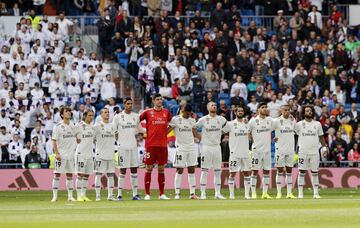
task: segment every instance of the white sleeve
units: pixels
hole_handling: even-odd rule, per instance
[[[227,133],[231,132],[231,124],[230,126],[231,122],[227,122],[225,126],[226,127],[223,127],[222,131],[225,133]]]
[[[201,117],[198,121],[195,126],[197,127],[195,128],[202,128],[204,125],[204,117]]]
[[[318,122],[317,121],[318,129],[318,136],[323,136],[324,135],[322,127],[320,123]]]
[[[177,118],[176,116],[172,118],[169,124],[170,127],[175,128],[176,128],[177,124],[178,116]]]
[[[300,122],[299,122],[297,123],[296,123],[294,128],[295,134],[299,135],[300,133]]]
[[[57,141],[58,141],[59,135],[58,131],[58,127],[56,125],[53,129],[52,134],[52,140]]]

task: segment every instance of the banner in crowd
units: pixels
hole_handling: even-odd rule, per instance
[[[51,187],[53,175],[53,170],[47,169],[0,169],[0,191],[23,190],[51,190]],[[322,188],[347,188],[360,187],[360,168],[322,168],[319,172],[319,180]],[[169,168],[165,172],[166,180],[165,189],[174,189],[174,183],[175,169]],[[145,169],[139,169],[138,173],[139,185],[140,190],[144,188],[144,177]],[[228,170],[223,170],[222,175],[222,188],[227,188]],[[151,188],[156,189],[158,188],[157,179],[157,171],[154,169]],[[237,174],[236,181],[236,186],[243,188],[243,177]],[[305,179],[305,187],[311,187],[311,173],[308,172]],[[188,187],[186,170],[182,178],[182,188],[187,189]],[[213,172],[210,171],[208,177],[208,188],[213,188]],[[276,187],[275,180],[276,170],[274,169],[271,173],[271,186],[275,188]],[[201,169],[197,167],[196,172],[196,180],[197,188],[199,188],[200,182],[199,184]],[[131,189],[130,178],[127,174],[124,185],[125,189]],[[294,168],[293,173],[294,187],[297,187],[297,170]],[[90,189],[94,188],[94,180],[95,176],[91,175],[89,179],[89,185]],[[106,189],[107,181],[105,174],[101,179],[102,187]],[[65,176],[62,174],[60,189],[65,189]],[[261,187],[261,172],[258,178],[257,185]],[[118,169],[115,178],[115,186],[117,183]]]

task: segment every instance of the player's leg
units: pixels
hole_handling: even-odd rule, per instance
[[[235,179],[236,173],[240,171],[240,159],[238,159],[232,156],[230,156],[229,161],[229,172],[230,172],[228,180],[229,196],[230,199],[235,199]]]
[[[151,148],[146,148],[146,150],[144,154],[144,163],[146,166],[146,170],[144,178],[145,194],[144,200],[149,200],[151,199],[150,194],[151,176],[154,163],[155,165],[156,159],[156,155],[154,152],[154,148],[150,147]]]
[[[213,153],[212,151],[213,157],[213,162],[212,166],[214,170],[214,180],[215,194],[215,198],[218,199],[226,199],[221,193],[221,167],[222,163],[221,150],[220,146],[218,146],[213,148]]]
[[[203,150],[201,156],[201,170],[200,183],[201,199],[206,199],[206,192],[207,180],[208,172],[209,168],[212,168],[212,161],[211,154],[207,146],[203,145]]]
[[[103,160],[99,159],[95,161],[96,174],[95,179],[95,187],[96,197],[96,201],[100,201],[101,199],[101,176],[102,174],[104,169],[103,168],[104,164]]]
[[[86,195],[87,189],[88,184],[89,174],[85,174],[83,175],[82,184],[82,197],[84,201],[90,201],[92,200],[88,199]]]
[[[189,166],[188,169],[188,179],[190,195],[190,199],[198,199],[198,198],[195,193],[196,184],[195,177],[195,166]],[[196,158],[195,159],[196,161]]]
[[[167,197],[164,192],[165,184],[165,165],[167,164],[168,160],[168,152],[167,147],[159,147],[157,148],[156,149],[156,156],[158,167],[158,176],[159,194],[159,198],[163,200],[166,200],[171,199]]]
[[[132,190],[133,197],[132,200],[140,200],[141,198],[138,193],[138,177],[137,170],[139,166],[138,157],[138,151],[137,147],[136,147],[131,150],[129,150],[130,164],[130,178]]]
[[[244,192],[245,199],[250,199],[250,195],[249,195],[251,183],[251,163],[249,158],[242,158],[241,161],[241,170],[243,174],[244,178],[244,186],[245,194]]]
[[[106,160],[107,166],[107,171],[106,169],[107,176],[108,199],[109,201],[113,201],[118,200],[114,197],[113,193],[114,183],[114,179],[115,167],[114,160],[108,160],[107,162]]]
[[[82,184],[83,180],[83,174],[79,173],[77,173],[76,182],[75,184],[76,188],[77,197],[77,201],[85,201],[81,198],[83,197],[82,194],[82,188],[83,182]]]
[[[285,180],[287,188],[287,198],[292,199],[296,198],[292,193],[293,182],[292,181],[292,168],[294,164],[294,156],[292,155],[286,155],[285,158],[285,165],[286,175]]]
[[[320,198],[319,192],[318,187],[319,189],[319,179],[318,174],[319,162],[320,158],[319,154],[313,154],[315,155],[311,155],[310,160],[310,167],[312,175],[312,179],[313,193],[313,198],[318,199]]]
[[[252,199],[256,199],[257,197],[256,188],[257,184],[257,180],[258,170],[261,169],[261,165],[260,163],[261,155],[260,157],[259,153],[253,153],[252,162],[252,168],[251,185]]]
[[[263,191],[262,198],[265,199],[271,199],[272,197],[268,194],[268,190],[270,182],[270,178],[271,162],[271,154],[269,151],[268,153],[264,153],[263,160],[262,158],[263,176]]]
[[[52,202],[56,202],[58,198],[58,191],[60,183],[60,177],[62,172],[63,174],[64,170],[64,165],[62,161],[55,160],[55,165],[54,176],[52,182],[53,197],[51,201]]]
[[[180,199],[180,193],[181,187],[182,175],[184,168],[186,165],[186,155],[188,154],[183,153],[177,148],[173,165],[176,168],[176,172],[174,180],[175,198],[176,199]]]
[[[229,198],[231,199],[235,199],[235,195],[234,191],[235,185],[235,180],[236,172],[230,172],[228,180],[229,194]]]
[[[305,183],[305,177],[307,168],[306,161],[306,156],[301,153],[299,153],[298,164],[299,169],[298,180],[298,198],[303,198],[303,190]]]
[[[277,169],[276,178],[276,182],[277,194],[276,199],[280,199],[282,196],[281,190],[282,186],[282,179],[284,175],[284,155],[275,153],[275,165]]]
[[[66,187],[68,194],[68,201],[76,201],[73,197],[73,185],[74,187],[73,178],[73,174],[71,173],[66,173]]]
[[[276,183],[277,193],[276,199],[281,199],[282,195],[281,189],[282,187],[282,180],[284,173],[284,167],[277,167],[276,179]]]
[[[178,167],[180,168],[176,168],[175,180],[174,181],[175,187],[174,185],[175,189],[175,199],[180,199],[180,194],[181,186],[182,176],[184,168],[182,168]]]
[[[126,170],[128,169],[125,168],[120,168],[120,171],[118,181],[118,191],[117,198],[120,202],[122,199],[122,191],[125,179],[126,174]]]
[[[52,185],[53,197],[51,201],[52,202],[56,202],[58,198],[58,190],[60,182],[60,178],[61,174],[59,173],[54,173],[54,176],[52,181]]]
[[[141,199],[138,193],[138,179],[137,168],[138,170],[137,166],[135,167],[131,167],[130,170],[131,174],[130,176],[131,180],[131,184],[133,196],[132,200],[139,200]]]

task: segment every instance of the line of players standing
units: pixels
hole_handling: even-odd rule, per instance
[[[165,180],[164,168],[168,160],[167,141],[167,133],[174,129],[176,140],[176,151],[174,164],[176,168],[175,183],[175,199],[180,199],[181,178],[184,168],[188,168],[188,178],[190,194],[190,199],[198,199],[195,193],[195,168],[198,154],[195,148],[195,141],[201,140],[202,150],[201,156],[200,199],[206,199],[207,176],[209,169],[213,169],[214,173],[215,199],[226,199],[221,193],[221,152],[220,143],[222,134],[229,134],[230,157],[229,162],[230,175],[228,181],[230,199],[235,199],[235,174],[241,171],[244,176],[245,199],[257,199],[256,188],[257,176],[259,169],[263,171],[262,199],[268,199],[273,198],[267,193],[270,180],[269,174],[271,167],[271,131],[275,131],[276,150],[275,155],[278,172],[276,176],[277,194],[276,198],[281,198],[282,177],[286,174],[287,198],[296,198],[292,193],[292,168],[294,164],[295,133],[299,136],[298,143],[299,153],[298,198],[303,198],[303,189],[306,170],[311,170],[314,198],[320,198],[318,191],[319,144],[323,145],[321,149],[324,154],[327,150],[320,122],[313,120],[315,110],[310,106],[303,107],[304,119],[296,123],[294,119],[290,114],[290,108],[286,105],[282,106],[282,114],[279,118],[273,119],[269,117],[266,103],[260,103],[258,107],[258,115],[249,121],[245,117],[244,109],[240,106],[236,110],[236,119],[228,122],[225,118],[216,114],[217,108],[216,103],[210,101],[207,106],[209,114],[200,118],[197,123],[191,116],[192,112],[190,105],[185,106],[181,115],[172,117],[170,113],[162,107],[162,98],[161,94],[155,94],[153,98],[154,107],[146,110],[140,115],[132,112],[133,101],[129,98],[124,98],[124,111],[116,115],[112,123],[109,122],[109,111],[105,107],[100,113],[102,120],[93,125],[94,113],[87,109],[84,114],[84,120],[74,126],[71,122],[71,109],[65,106],[59,111],[63,121],[54,127],[52,137],[54,152],[56,157],[54,176],[52,184],[53,190],[52,202],[57,201],[60,176],[62,172],[66,174],[66,185],[69,201],[91,201],[86,195],[89,175],[93,174],[95,169],[95,181],[96,201],[100,201],[101,175],[107,174],[108,201],[122,200],[122,190],[127,168],[130,168],[133,200],[139,200],[137,171],[138,163],[136,135],[145,133],[140,122],[146,120],[146,135],[144,161],[146,168],[144,180],[145,190],[144,200],[151,200],[150,188],[152,168],[157,164],[158,171],[159,199],[165,200],[170,199],[164,194]],[[118,180],[118,194],[115,198],[113,193],[115,168],[114,159],[115,141],[118,145],[120,174]],[[73,198],[73,173],[77,174],[76,182],[77,200]],[[252,140],[251,155],[248,149],[250,140]],[[95,141],[95,160],[93,147]],[[201,134],[196,130],[202,128]]]

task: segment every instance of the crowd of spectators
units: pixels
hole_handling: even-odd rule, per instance
[[[145,8],[143,1],[107,1],[103,8],[101,17],[97,23],[99,31],[99,45],[103,48],[104,54],[115,59],[126,58],[125,69],[144,86],[147,98],[159,91],[165,99],[165,107],[169,103],[175,103],[182,107],[187,102],[192,104],[197,117],[207,114],[206,103],[213,100],[219,104],[218,113],[230,120],[235,119],[234,108],[243,105],[249,118],[256,114],[256,107],[259,102],[268,101],[269,116],[278,118],[281,105],[287,103],[291,106],[293,116],[300,120],[301,105],[310,104],[315,105],[316,117],[323,126],[331,152],[322,161],[335,161],[335,165],[340,166],[342,161],[351,161],[350,165],[356,165],[359,159],[358,146],[360,139],[360,114],[357,105],[360,93],[359,79],[360,75],[360,43],[358,39],[358,30],[349,26],[347,20],[334,4],[321,8],[317,1],[285,1],[287,6],[279,4],[267,5],[270,1],[185,1],[156,1],[148,0]],[[64,103],[76,108],[73,113],[73,122],[81,120],[82,113],[87,107],[96,110],[107,102],[112,116],[119,111],[115,97],[116,89],[107,64],[99,60],[94,52],[87,52],[78,39],[73,47],[68,45],[68,37],[72,30],[73,22],[67,19],[64,12],[59,14],[59,19],[54,23],[49,23],[45,14],[39,21],[31,20],[38,14],[32,9],[28,18],[22,18],[16,26],[12,37],[0,40],[2,49],[0,55],[0,125],[1,129],[0,138],[2,162],[25,162],[25,154],[37,149],[42,161],[46,161],[52,152],[50,137],[52,126],[60,121],[58,107]],[[241,8],[253,8],[257,14],[268,14],[269,6],[274,15],[273,29],[262,26],[254,20],[246,27],[242,26]],[[223,161],[227,160],[227,137],[223,137]],[[153,2],[171,2],[172,6],[165,9],[163,4],[151,9]],[[195,13],[189,20],[180,16],[191,10]],[[205,11],[210,12],[210,18],[201,14]],[[325,17],[325,8],[331,8]],[[146,99],[146,105],[150,106],[150,100]],[[283,16],[292,13],[291,18]],[[32,145],[39,146],[33,150]]]

